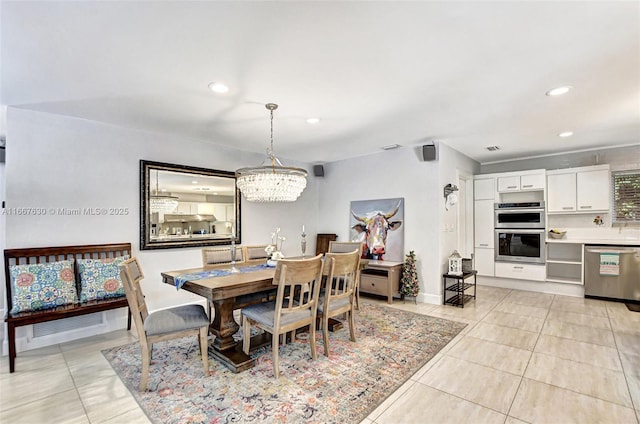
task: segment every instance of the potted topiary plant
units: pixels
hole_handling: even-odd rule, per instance
[[[401,288],[401,294],[405,297],[414,297],[414,303],[418,303],[416,299],[419,291],[419,282],[416,267],[416,256],[414,251],[410,251],[406,256],[402,267]]]

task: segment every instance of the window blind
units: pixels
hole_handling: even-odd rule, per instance
[[[640,225],[640,170],[632,170],[630,171],[618,171],[612,173],[612,223],[617,225],[626,224],[636,224]]]

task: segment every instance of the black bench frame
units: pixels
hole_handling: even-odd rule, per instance
[[[16,347],[15,342],[15,328],[17,327],[110,310],[129,306],[127,302],[126,296],[66,305],[49,309],[11,314],[12,304],[12,295],[10,269],[10,265],[44,263],[65,260],[111,258],[127,255],[131,256],[131,243],[119,243],[115,244],[107,244],[72,246],[5,249],[4,254],[7,306],[5,321],[8,326],[10,372],[13,373],[15,369]],[[80,281],[77,264],[74,268],[78,293],[80,288]],[[131,329],[131,313],[128,309],[127,331]]]

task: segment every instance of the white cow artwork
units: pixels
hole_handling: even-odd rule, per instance
[[[399,197],[394,199],[387,199],[360,201],[351,201],[351,219],[352,241],[359,241],[365,245],[363,252],[363,258],[394,261],[403,261],[404,255],[404,235],[402,229],[402,225],[404,217],[404,199]]]

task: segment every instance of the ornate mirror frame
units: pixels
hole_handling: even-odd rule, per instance
[[[235,235],[235,243],[241,243],[241,232],[240,193],[236,185],[235,172],[209,169],[150,161],[140,160],[140,250],[147,250],[231,244],[231,237]],[[158,199],[170,201],[171,205],[159,206]]]

